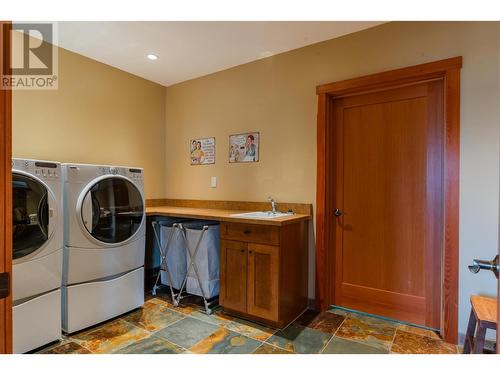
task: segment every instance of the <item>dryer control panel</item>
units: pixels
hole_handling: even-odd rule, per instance
[[[134,168],[130,168],[128,169],[129,177],[130,178],[134,180],[142,180],[143,178],[143,171],[142,169]]]
[[[100,175],[118,175],[125,176],[133,180],[143,180],[143,170],[139,168],[113,167],[115,166],[102,166],[98,168]]]

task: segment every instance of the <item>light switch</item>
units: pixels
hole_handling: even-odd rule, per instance
[[[212,188],[216,188],[217,186],[217,177],[213,176],[212,175],[210,185]]]

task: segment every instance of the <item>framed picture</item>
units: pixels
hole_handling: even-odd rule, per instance
[[[210,138],[192,139],[190,141],[190,155],[191,165],[196,165],[215,164],[215,137]]]
[[[229,140],[229,163],[259,162],[259,151],[260,137],[259,132],[254,132],[250,133],[246,133],[242,134],[230,135]]]

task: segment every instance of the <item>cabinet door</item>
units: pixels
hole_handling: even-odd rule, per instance
[[[278,320],[278,296],[279,274],[279,247],[250,243],[248,246],[248,289],[247,287],[248,298],[247,309],[248,313],[266,319],[276,321]]]
[[[242,242],[221,240],[221,256],[220,273],[221,287],[219,301],[222,306],[236,311],[243,312],[247,312],[247,243]]]

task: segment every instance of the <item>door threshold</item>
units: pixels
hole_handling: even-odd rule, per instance
[[[357,310],[347,308],[335,305],[330,305],[332,309],[333,308],[339,309],[348,312],[352,312],[361,315],[377,318],[379,319],[406,325],[419,328],[424,329],[435,332],[439,334],[440,330],[421,325],[416,324],[402,321],[382,316],[364,312]]]

